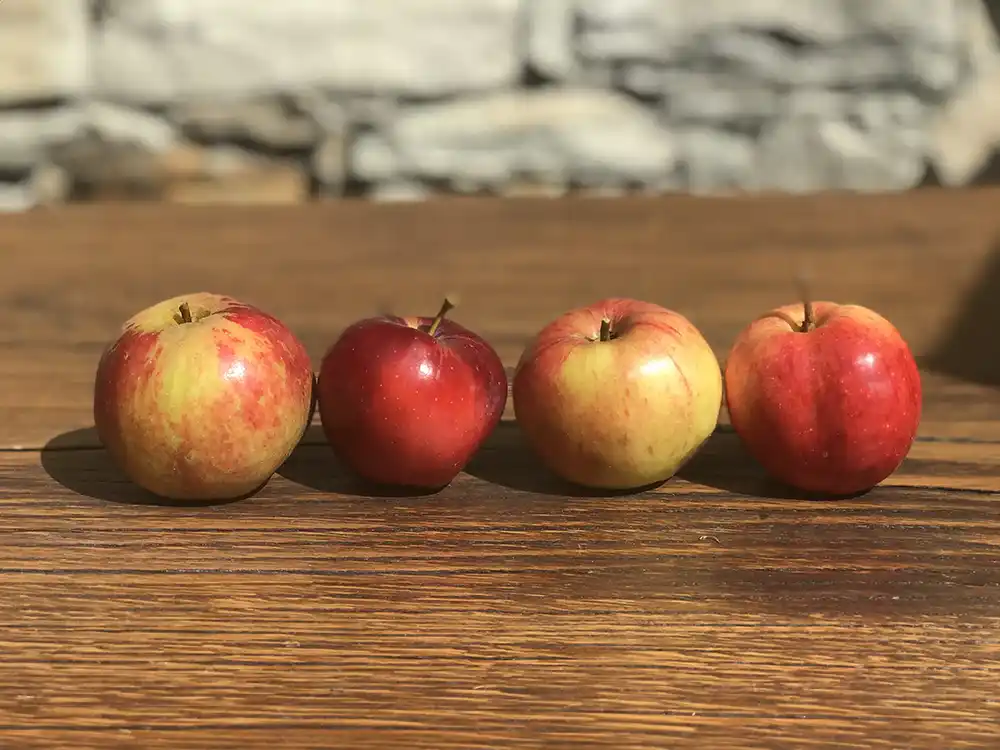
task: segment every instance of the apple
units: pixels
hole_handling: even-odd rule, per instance
[[[612,297],[565,313],[544,327],[524,350],[513,376],[514,413],[527,442],[554,473],[573,483],[594,488],[625,490],[653,484],[670,478],[714,432],[722,405],[722,377],[717,357],[696,327],[682,315],[652,303]]]
[[[455,304],[447,298],[435,317],[401,317],[387,314],[361,320],[348,327],[324,355],[318,379],[318,404],[323,430],[335,454],[359,476],[374,483],[438,489],[452,482],[499,422],[506,403],[508,385],[504,368],[495,350],[482,337],[445,317]]]
[[[784,305],[756,319],[738,335],[727,358],[724,377],[727,404],[732,425],[744,445],[771,476],[804,492],[849,496],[870,489],[894,472],[905,458],[915,438],[921,414],[921,382],[916,363],[906,342],[891,322],[864,306],[823,302]]]
[[[261,488],[295,448],[309,422],[314,379],[308,354],[302,344],[284,324],[267,313],[224,295],[197,293],[170,298],[140,312],[127,321],[100,359],[95,379],[94,417],[97,433],[114,461],[132,481],[155,494],[168,499],[201,501],[235,499]]]

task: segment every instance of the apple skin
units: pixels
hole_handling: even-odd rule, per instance
[[[104,351],[95,374],[94,421],[100,439],[115,462],[132,481],[156,495],[172,500],[207,501],[240,498],[262,487],[294,449],[308,425],[312,404],[314,377],[307,351],[286,325],[265,312],[225,296],[197,292],[168,299],[139,312],[123,325],[116,340]],[[179,307],[188,304],[193,322],[183,323]]]
[[[909,347],[891,322],[863,306],[818,302],[813,305],[814,329],[800,333],[805,314],[803,303],[780,307],[750,323],[735,340],[725,366],[726,401],[733,427],[748,450],[772,477],[804,492],[841,496],[861,493],[880,483],[897,469],[913,445],[921,415],[922,391],[919,372]]]
[[[554,473],[576,484],[599,489],[627,490],[663,481],[674,475],[715,430],[722,405],[722,377],[717,357],[696,327],[682,315],[654,304],[623,298],[611,298],[564,313],[541,330],[523,352],[513,378],[514,413],[527,442]],[[598,341],[603,319],[609,320],[612,340]]]
[[[432,335],[428,332],[435,318],[385,315],[361,320],[348,327],[327,351],[321,363],[317,389],[320,416],[325,435],[336,455],[360,477],[376,484],[438,489],[447,485],[459,474],[500,420],[506,403],[508,387],[503,364],[493,348],[482,337],[445,317]]]

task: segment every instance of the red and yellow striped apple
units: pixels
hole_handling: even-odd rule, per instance
[[[628,299],[613,298],[567,312],[547,325],[524,350],[512,380],[515,416],[528,443],[554,473],[577,484],[596,488],[626,490],[669,479],[698,449],[716,428],[722,401],[722,379],[718,360],[698,329],[682,315],[654,304]]]
[[[909,347],[895,327],[883,317],[862,306],[819,302],[792,304],[775,309],[750,323],[735,340],[725,366],[726,399],[732,425],[746,447],[772,477],[800,490],[831,495],[850,495],[870,489],[894,472],[905,458],[916,436],[921,414],[921,380]]]
[[[218,500],[239,498],[261,488],[295,448],[311,418],[314,378],[308,354],[302,344],[283,323],[263,311],[222,295],[199,293],[175,297],[149,307],[127,321],[98,364],[94,397],[94,418],[98,435],[114,461],[132,481],[156,495],[175,500]]]

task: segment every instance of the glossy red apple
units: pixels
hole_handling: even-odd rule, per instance
[[[787,305],[756,319],[737,337],[725,365],[726,400],[732,425],[748,450],[774,478],[803,491],[833,495],[851,495],[870,489],[895,471],[909,452],[920,423],[922,396],[920,376],[909,347],[891,323],[870,309],[855,305],[819,302]]]
[[[178,500],[214,500],[239,498],[261,487],[291,453],[306,429],[311,414],[314,378],[308,354],[294,334],[276,318],[256,308],[222,295],[199,293],[173,297],[141,311],[124,324],[113,344],[104,352],[97,369],[94,398],[94,416],[97,433],[113,459],[133,482],[162,497]]]
[[[500,420],[507,399],[507,379],[496,351],[476,333],[445,317],[453,304],[447,300],[435,318],[385,315],[362,320],[348,327],[323,357],[318,380],[318,404],[324,432],[336,455],[360,476],[375,483],[435,489],[445,486],[461,471]]]
[[[716,355],[696,327],[681,314],[653,304],[631,299],[608,299],[564,313],[539,332],[523,353],[512,381],[515,417],[528,443],[554,473],[577,484],[597,488],[625,490],[663,481],[676,473],[714,431],[722,406],[722,376]]]

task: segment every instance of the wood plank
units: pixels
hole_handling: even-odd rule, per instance
[[[146,503],[109,471],[102,451],[0,452],[0,581],[5,595],[0,600],[0,743],[14,747],[262,747],[271,742],[295,750],[320,746],[442,748],[490,746],[741,748],[788,746],[807,738],[811,746],[987,747],[1000,740],[995,689],[1000,673],[1000,505],[990,493],[891,487],[839,503],[748,496],[680,480],[671,489],[621,498],[569,497],[506,489],[467,475],[436,497],[359,497],[319,447],[303,447],[279,478],[251,500],[207,507],[165,507]],[[968,460],[951,446],[926,448],[936,476],[949,461],[974,474],[986,450]],[[341,495],[322,491],[339,481]]]
[[[660,302],[690,315],[722,357],[738,330],[757,314],[794,298],[793,275],[802,268],[814,275],[817,296],[869,304],[895,322],[917,352],[928,352],[944,336],[1000,237],[1000,189],[918,191],[904,195],[713,198],[676,197],[620,200],[448,200],[413,206],[346,202],[266,209],[142,206],[83,206],[0,217],[4,273],[0,275],[0,307],[6,322],[0,329],[0,447],[39,447],[61,433],[90,426],[90,385],[101,348],[130,314],[151,303],[186,290],[206,289],[229,293],[260,305],[287,321],[306,343],[316,364],[327,346],[348,322],[386,307],[401,311],[434,310],[443,293],[458,288],[466,302],[455,316],[484,334],[512,365],[528,337],[558,313],[606,295],[629,295]],[[930,435],[961,421],[977,434],[1000,438],[986,422],[1000,414],[1000,398],[994,388],[955,388],[968,411],[955,415],[950,403],[929,407]]]

